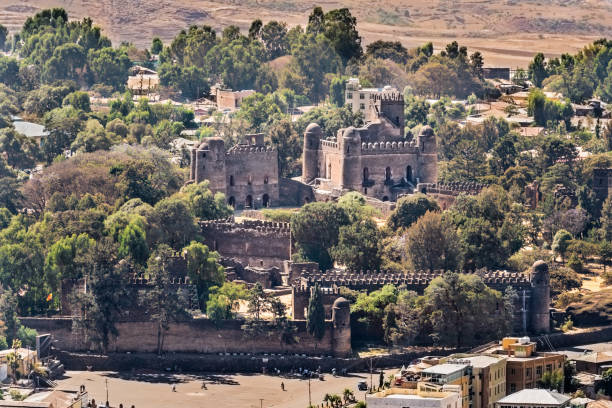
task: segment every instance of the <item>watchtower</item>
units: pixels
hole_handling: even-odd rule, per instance
[[[535,333],[548,333],[550,330],[550,317],[549,313],[550,303],[550,276],[548,266],[546,262],[539,260],[534,263],[530,271],[531,293],[531,331]]]

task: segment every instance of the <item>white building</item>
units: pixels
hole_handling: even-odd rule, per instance
[[[396,88],[388,85],[382,88],[362,88],[358,78],[351,78],[346,82],[345,101],[345,105],[350,105],[352,110],[354,113],[361,112],[365,115],[370,111],[369,106],[372,100],[370,96],[375,95],[383,94],[387,93],[392,94],[399,92]]]
[[[423,383],[419,383],[416,389],[400,388],[392,388],[367,396],[366,401],[368,408],[461,408],[462,404],[460,387],[453,385],[438,386],[433,384]]]
[[[563,408],[569,406],[570,397],[566,396],[555,391],[551,391],[543,389],[524,389],[507,396],[497,401],[495,405],[496,408]]]

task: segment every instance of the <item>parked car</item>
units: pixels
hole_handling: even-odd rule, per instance
[[[358,390],[363,391],[367,391],[368,389],[367,382],[365,381],[359,381],[357,385]]]

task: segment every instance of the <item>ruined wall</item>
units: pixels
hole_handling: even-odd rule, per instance
[[[290,225],[286,223],[278,223],[266,221],[245,221],[241,223],[236,223],[230,220],[204,221],[200,223],[204,243],[210,248],[220,253],[223,257],[234,258],[245,264],[265,267],[274,266],[283,268],[283,261],[291,258],[291,240]]]
[[[279,181],[279,206],[302,206],[307,203],[314,202],[315,198],[314,192],[312,187],[308,185],[295,180],[282,178]]]
[[[334,348],[334,329],[331,321],[326,322],[325,336],[318,341],[306,332],[306,321],[296,321],[298,342],[289,345],[281,342],[278,331],[273,331],[257,336],[252,336],[241,329],[242,321],[224,321],[218,328],[209,319],[197,319],[189,321],[171,324],[164,340],[164,351],[169,352],[193,353],[298,353],[312,355],[325,354],[339,356],[346,356],[350,354],[350,350]],[[117,324],[119,334],[117,338],[112,340],[108,352],[157,352],[157,326],[155,322],[141,321],[143,322],[122,322]],[[72,331],[72,318],[26,318],[20,318],[25,327],[35,328],[39,333],[49,333],[53,335],[55,348],[73,352],[88,351],[88,345],[85,344],[81,335]]]
[[[451,183],[419,183],[416,189],[420,192],[432,196],[438,203],[441,209],[445,210],[454,204],[457,196],[461,194],[472,195],[478,195],[486,185],[473,182],[453,182]]]

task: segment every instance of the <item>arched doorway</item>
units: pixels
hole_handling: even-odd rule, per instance
[[[392,177],[391,167],[386,167],[385,172],[385,178],[386,182],[390,182]]]
[[[382,201],[385,202],[389,201],[389,200],[388,196],[383,196]]]
[[[230,176],[229,182],[230,186],[234,186],[234,177],[235,176],[231,175]]]
[[[231,196],[228,201],[228,205],[230,205],[230,206],[235,208],[235,198],[232,196]]]
[[[268,194],[264,194],[262,198],[262,204],[265,208],[269,207],[269,198]]]
[[[363,181],[366,182],[369,178],[369,170],[366,166],[363,170]]]
[[[253,204],[252,200],[252,196],[251,195],[247,195],[245,202],[245,207],[248,208],[252,208],[252,204]]]
[[[413,181],[412,180],[413,175],[412,174],[412,170],[411,166],[407,166],[406,169],[406,180],[409,182]]]

